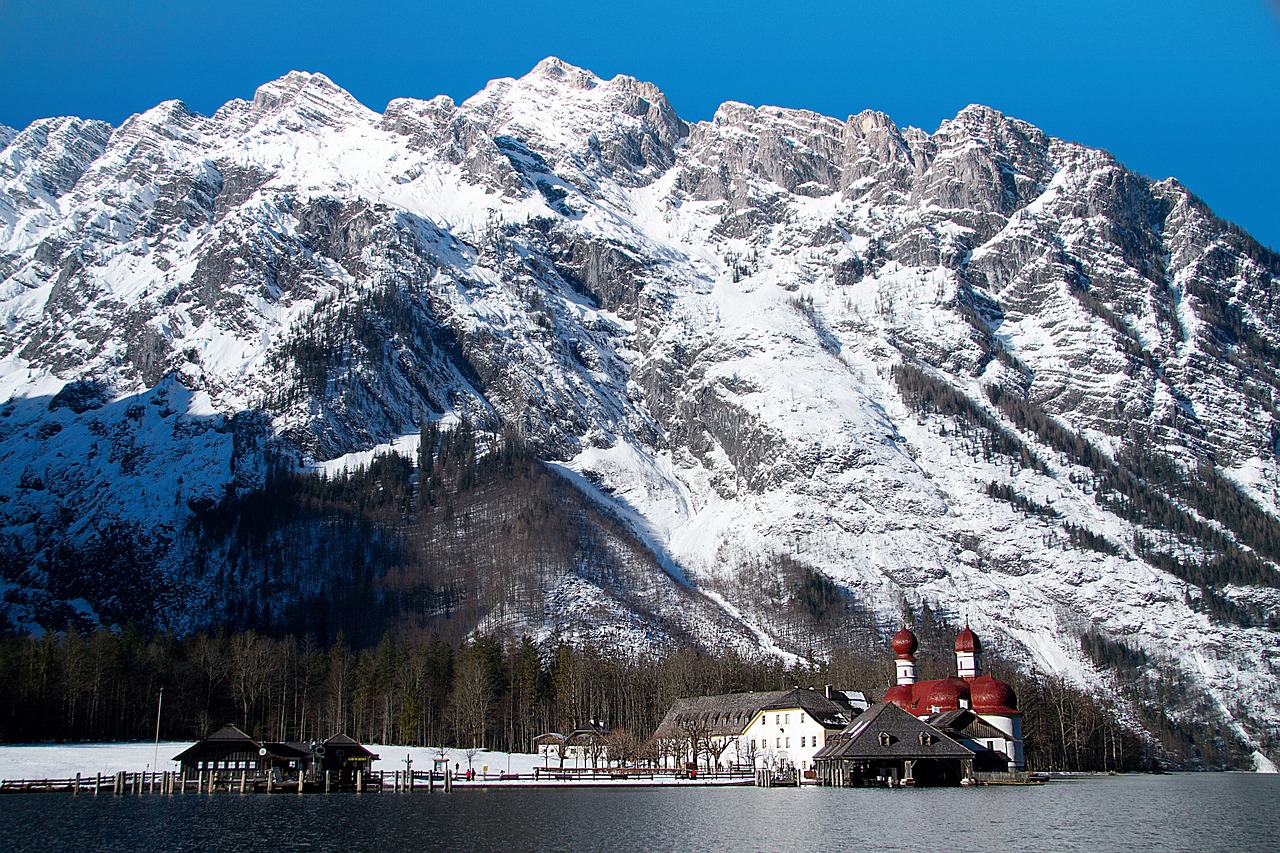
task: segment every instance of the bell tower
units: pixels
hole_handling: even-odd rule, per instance
[[[979,640],[966,623],[965,629],[957,636],[955,644],[957,671],[959,677],[967,680],[971,680],[981,675],[981,656],[982,648]]]
[[[918,640],[912,631],[905,627],[893,636],[892,645],[896,655],[896,672],[898,685],[910,685],[916,683],[916,664],[914,655],[918,647]]]

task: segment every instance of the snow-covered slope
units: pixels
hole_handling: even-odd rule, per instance
[[[1277,256],[1213,215],[1179,183],[1135,176],[1104,152],[1061,141],[985,107],[971,106],[930,134],[868,111],[843,121],[803,111],[725,103],[710,122],[686,125],[656,87],[623,76],[608,81],[550,58],[519,80],[497,80],[466,102],[397,100],[376,114],[320,74],[292,73],[204,118],[171,101],[115,127],[57,118],[0,137],[0,510],[3,535],[22,560],[3,567],[10,619],[32,628],[41,620],[32,595],[69,587],[56,573],[58,548],[93,548],[132,530],[135,558],[165,580],[136,583],[176,626],[199,624],[203,578],[187,564],[191,515],[261,486],[275,455],[320,468],[448,417],[517,432],[653,551],[652,583],[698,593],[683,630],[788,654],[808,652],[779,614],[789,593],[773,568],[782,558],[832,579],[889,629],[907,603],[965,619],[1009,656],[1095,687],[1110,678],[1082,654],[1079,638],[1090,627],[1151,656],[1151,677],[1187,681],[1216,718],[1263,745],[1277,733],[1280,523]],[[549,590],[547,609],[520,617],[535,630],[578,620],[592,636],[628,642],[626,609],[579,577]],[[116,591],[75,605],[92,617],[125,610]]]

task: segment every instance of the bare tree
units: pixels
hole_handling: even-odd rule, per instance
[[[231,684],[235,698],[242,708],[244,730],[250,734],[253,730],[250,723],[250,713],[278,679],[278,659],[275,653],[275,644],[270,640],[251,631],[233,635],[230,645]]]
[[[678,719],[678,725],[684,740],[688,745],[688,754],[690,761],[696,764],[699,756],[705,753],[707,743],[710,737],[711,729],[710,722],[700,715],[689,715]]]

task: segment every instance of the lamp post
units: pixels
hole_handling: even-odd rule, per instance
[[[160,729],[163,698],[163,692],[164,688],[162,687],[159,692],[157,710],[155,737],[155,752],[153,758],[153,764],[152,766],[153,772],[158,772],[158,744]]]

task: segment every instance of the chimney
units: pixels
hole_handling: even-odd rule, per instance
[[[832,699],[833,690],[833,686],[830,684],[825,684],[825,696],[828,700]]]

